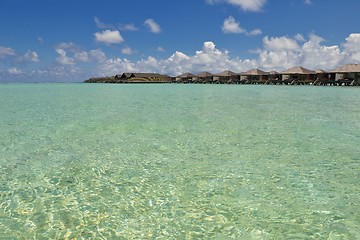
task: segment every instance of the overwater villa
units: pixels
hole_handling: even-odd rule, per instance
[[[215,74],[208,72],[202,72],[196,75],[189,72],[173,77],[166,75],[155,73],[124,73],[110,77],[92,78],[84,81],[90,83],[198,83],[221,84],[274,84],[297,85],[335,85],[339,86],[344,85],[349,85],[360,86],[360,64],[348,64],[345,65],[327,72],[327,71],[320,69],[313,71],[300,66],[294,67],[281,72],[272,71],[268,72],[258,69],[252,69],[246,72],[238,73],[228,70]]]
[[[197,77],[199,83],[212,83],[213,81],[214,74],[213,74],[209,72],[202,72],[198,74]]]
[[[236,73],[229,70],[225,70],[225,71],[218,73],[214,75],[213,80],[216,83],[238,83],[240,79],[240,75]]]
[[[334,75],[335,81],[336,81],[340,84],[351,85],[360,85],[360,64],[348,64],[332,70],[330,72],[331,75]]]
[[[259,69],[253,69],[246,72],[241,73],[240,76],[240,82],[246,84],[264,84],[268,81],[270,73],[268,72],[263,71]]]
[[[281,78],[281,74],[279,72],[275,71],[271,71],[270,70],[268,79],[264,84],[268,85],[269,84],[280,84],[282,83]]]
[[[331,85],[335,83],[335,78],[332,78],[330,73],[326,71],[321,69],[318,69],[314,72],[316,72],[316,79],[313,84],[316,85]]]
[[[178,76],[175,78],[176,82],[181,83],[193,83],[197,76],[191,73],[187,72],[187,73],[182,74]]]
[[[296,66],[298,67],[294,67],[281,72],[282,80],[283,83],[285,84],[289,84],[293,85],[298,84],[308,84],[313,83],[316,78],[316,72],[305,68],[300,66]]]

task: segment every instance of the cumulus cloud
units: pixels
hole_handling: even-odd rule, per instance
[[[55,50],[58,54],[59,55],[56,61],[57,62],[64,65],[76,64],[76,62],[103,62],[106,60],[106,56],[104,52],[100,49],[96,49],[88,51],[79,50],[82,49],[74,43],[72,42],[64,42],[59,44],[55,47]]]
[[[100,49],[96,49],[94,50],[90,50],[89,53],[90,59],[91,61],[100,62],[104,62],[106,59],[106,54]]]
[[[331,67],[332,68],[338,66],[343,60],[346,56],[341,50],[339,46],[336,45],[332,46],[326,46],[322,44],[325,40],[319,36],[310,33],[309,40],[302,45],[300,52],[300,57],[299,59],[301,64],[309,68],[327,68]]]
[[[62,43],[58,44],[55,48],[55,50],[58,55],[58,56],[55,61],[58,64],[62,66],[71,65],[75,65],[80,62],[86,63],[95,62],[93,63],[98,63],[106,61],[106,56],[104,52],[100,49],[98,49],[87,51],[80,50],[80,47],[79,47],[75,44],[71,42],[67,42],[69,43]]]
[[[75,51],[77,48],[76,44],[72,42],[64,42],[59,44],[58,43],[57,48],[65,49],[69,49],[73,51]]]
[[[298,41],[303,42],[305,42],[305,39],[303,35],[298,33],[299,34],[296,34],[294,38]]]
[[[73,58],[67,56],[67,54],[65,50],[60,48],[56,48],[55,50],[58,55],[57,59],[56,57],[56,62],[62,65],[71,65],[75,64],[75,62]]]
[[[307,40],[300,38],[298,34],[293,38],[284,36],[282,37],[269,37],[267,36],[263,38],[263,49],[259,50],[259,59],[258,61],[259,65],[267,69],[278,69],[289,68],[298,65],[313,69],[322,68],[331,69],[350,59],[346,55],[344,51],[342,51],[338,45],[330,46],[323,45],[324,39],[314,34],[310,34],[309,39]]]
[[[349,37],[346,38],[346,42],[343,45],[345,49],[345,52],[348,54],[352,61],[359,63],[360,61],[360,33],[352,33],[354,34],[350,34]]]
[[[96,41],[105,43],[106,44],[114,44],[123,42],[124,40],[120,34],[120,32],[116,30],[112,31],[113,30],[103,30],[105,31],[95,33],[95,37]]]
[[[343,64],[353,62],[359,57],[360,47],[360,34],[350,34],[342,45],[335,45],[331,46],[327,45],[325,39],[315,34],[311,34],[306,37],[299,34],[292,37],[284,36],[273,37],[267,36],[263,38],[263,46],[256,51],[257,56],[252,59],[246,59],[238,57],[231,57],[229,51],[220,49],[211,41],[204,42],[201,49],[191,54],[186,54],[181,51],[176,51],[168,57],[164,59],[160,59],[150,56],[135,62],[125,58],[116,58],[106,59],[105,54],[101,59],[104,61],[99,62],[93,72],[98,76],[107,76],[117,74],[124,72],[157,72],[176,76],[186,72],[197,73],[203,71],[208,71],[213,73],[217,73],[227,69],[237,72],[241,72],[258,67],[267,70],[283,70],[295,66],[300,65],[310,69],[316,69],[321,68],[326,70],[330,70]],[[90,58],[90,51],[82,54],[84,60]],[[68,56],[63,54],[63,57]]]
[[[14,49],[6,47],[0,47],[0,58],[4,58],[8,56],[12,56],[16,55],[16,53]]]
[[[234,17],[230,16],[226,19],[225,18],[222,28],[223,33],[243,33],[249,36],[253,36],[257,35],[262,34],[262,31],[259,29],[255,29],[249,32],[245,29],[240,26],[240,23],[235,21]]]
[[[79,61],[84,62],[90,62],[89,56],[88,52],[84,51],[80,52],[75,53],[74,58]]]
[[[56,81],[80,81],[92,76],[108,76],[125,72],[158,72],[175,76],[187,72],[198,73],[204,71],[217,73],[227,69],[237,72],[245,71],[257,67],[266,70],[281,70],[300,65],[310,69],[320,69],[329,70],[347,63],[356,63],[360,61],[360,33],[350,34],[340,45],[328,45],[324,38],[313,33],[305,37],[300,34],[293,36],[264,36],[261,47],[255,51],[252,59],[231,56],[229,50],[218,48],[213,41],[205,41],[200,49],[192,54],[186,54],[179,50],[171,54],[167,58],[161,59],[150,56],[140,60],[132,61],[125,58],[107,58],[104,52],[100,49],[85,51],[81,50],[72,43],[62,43],[55,47],[57,55],[56,64],[29,72],[27,65],[15,60],[20,56],[27,57],[30,62],[38,58],[36,52],[29,51],[24,54],[17,54],[13,48],[0,47],[0,55],[7,58],[0,60],[9,66],[0,73],[7,76],[0,79],[35,79],[56,79]]]
[[[117,58],[115,59],[110,59],[100,67],[101,73],[116,74],[129,71],[158,72],[173,75],[178,75],[187,72],[193,72],[195,73],[203,71],[219,72],[228,69],[239,72],[256,66],[256,61],[248,59],[244,60],[237,58],[231,58],[227,50],[221,50],[217,49],[214,43],[210,41],[203,43],[202,50],[196,51],[194,55],[188,55],[179,51],[176,51],[166,59],[158,59],[151,57],[134,62],[124,59]]]
[[[296,40],[284,36],[282,37],[272,37],[270,38],[267,36],[263,38],[263,42],[265,49],[272,51],[272,50],[276,51],[277,50],[285,50],[283,49],[290,50],[294,50],[299,48],[299,46]]]
[[[33,51],[30,51],[30,50],[26,52],[21,58],[22,61],[29,62],[39,62],[39,58],[37,52]]]
[[[26,53],[21,54],[16,52],[14,49],[6,47],[0,47],[0,59],[6,59],[10,61],[10,62],[21,63],[29,63],[34,62],[32,63],[39,62],[39,58],[37,52],[28,50]]]
[[[211,4],[220,3],[224,2],[241,8],[242,10],[246,11],[250,11],[257,12],[262,10],[267,1],[268,0],[206,0],[207,3]]]
[[[161,27],[152,19],[148,19],[144,22],[145,26],[147,26],[152,33],[160,33],[161,31]]]
[[[312,69],[322,68],[328,70],[336,67],[340,65],[355,61],[359,57],[360,47],[360,34],[351,34],[343,45],[343,50],[339,45],[328,46],[323,38],[315,34],[311,34],[306,38],[299,34],[293,37],[284,36],[276,37],[271,37],[267,36],[263,38],[263,46],[255,52],[259,57],[252,59],[242,59],[238,57],[230,57],[229,51],[218,49],[213,41],[204,42],[202,49],[197,51],[192,55],[188,55],[180,51],[176,51],[166,59],[158,59],[151,57],[137,61],[132,61],[125,59],[116,58],[107,60],[105,64],[98,67],[100,71],[109,75],[129,71],[144,71],[166,73],[174,76],[185,72],[190,72],[197,73],[201,71],[209,71],[214,73],[229,69],[236,72],[242,72],[257,67],[269,70],[281,70],[299,65]]]
[[[241,28],[239,22],[236,22],[234,18],[235,17],[230,16],[226,19],[225,19],[222,27],[222,31],[225,33],[243,33],[246,31],[242,27]]]
[[[252,36],[261,35],[262,33],[263,32],[259,29],[255,29],[249,32],[247,32],[247,35]]]
[[[98,67],[99,75],[107,76],[112,75],[113,75],[125,72],[135,72],[140,70],[134,66],[136,65],[130,61],[126,59],[116,58],[112,58],[114,59],[109,59],[104,63],[99,66]]]
[[[129,31],[136,31],[139,29],[132,23],[128,24],[121,24],[119,27],[120,30]]]

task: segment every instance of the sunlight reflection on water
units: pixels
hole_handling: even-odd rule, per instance
[[[61,238],[156,239],[210,239],[359,239],[359,197],[360,124],[358,120],[360,109],[359,88],[347,88],[283,86],[140,85],[51,84],[11,84],[0,86],[0,155],[0,230],[5,238]]]

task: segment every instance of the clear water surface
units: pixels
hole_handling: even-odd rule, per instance
[[[207,85],[113,85],[91,84],[2,84],[0,88],[0,230],[2,239],[360,239],[360,88],[350,87]]]

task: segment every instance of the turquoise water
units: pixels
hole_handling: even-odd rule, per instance
[[[207,85],[113,85],[90,84],[2,84],[0,88],[0,230],[2,239],[269,239],[360,239],[360,88],[350,87]]]

